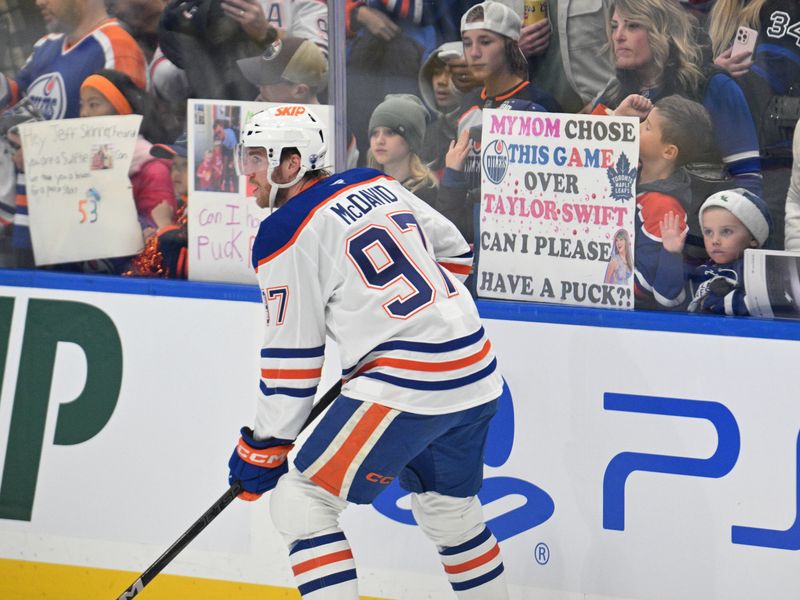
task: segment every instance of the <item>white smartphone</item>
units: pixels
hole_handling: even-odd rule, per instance
[[[744,26],[740,26],[737,31],[733,42],[731,56],[736,56],[743,53],[753,53],[757,42],[758,31]]]

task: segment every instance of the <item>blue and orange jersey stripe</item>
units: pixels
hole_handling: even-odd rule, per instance
[[[292,246],[303,230],[308,224],[317,212],[327,204],[353,188],[369,184],[381,179],[388,179],[386,175],[381,174],[367,180],[360,180],[338,189],[330,195],[323,194],[320,198],[314,197],[317,202],[305,215],[301,222],[294,228],[291,237],[287,240],[281,246],[264,257],[259,259],[256,265],[256,271],[262,266],[278,257]],[[277,213],[281,216],[288,214],[291,204],[288,204],[282,208],[283,213]]]
[[[337,496],[341,494],[347,472],[370,437],[386,417],[394,409],[378,404],[371,404],[342,444],[329,460],[309,478],[331,493]]]

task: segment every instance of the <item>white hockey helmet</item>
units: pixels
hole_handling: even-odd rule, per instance
[[[266,167],[269,181],[273,189],[289,187],[297,183],[307,171],[326,167],[327,143],[328,135],[326,127],[320,119],[304,105],[284,104],[266,109],[252,115],[243,126],[236,154],[236,168],[239,175],[249,175]],[[295,148],[300,156],[300,169],[294,181],[280,184],[274,182],[272,178],[273,169],[280,164],[282,151],[289,148]],[[262,157],[255,156],[247,150],[251,148],[263,148],[266,152],[266,166]]]

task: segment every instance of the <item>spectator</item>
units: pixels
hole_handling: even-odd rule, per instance
[[[438,182],[435,175],[419,158],[429,115],[420,98],[410,95],[389,95],[372,113],[369,124],[370,144],[367,167],[381,170],[400,182],[404,187],[429,204],[433,204],[436,198]]]
[[[453,222],[468,242],[472,243],[475,237],[474,226],[474,210],[480,198],[480,127],[469,127],[474,123],[480,123],[481,108],[504,108],[522,110],[560,112],[560,107],[554,98],[527,80],[527,64],[517,43],[520,35],[521,21],[519,15],[505,5],[498,2],[487,1],[476,5],[464,14],[461,24],[465,56],[475,78],[484,82],[484,87],[467,95],[462,104],[463,109],[459,124],[460,135],[451,145],[445,158],[445,170],[441,183],[436,208]]]
[[[592,0],[588,2],[571,0],[547,0],[547,11],[549,18],[522,27],[519,44],[529,63],[529,79],[553,95],[565,112],[577,113],[590,103],[605,86],[613,74],[613,68],[605,49],[607,42],[604,29],[608,19],[609,0]]]
[[[398,36],[405,36],[414,41],[422,50],[422,60],[426,60],[429,55],[440,43],[437,28],[434,24],[437,16],[437,3],[431,0],[423,0],[419,2],[397,2],[393,0],[347,0],[346,5],[346,24],[351,34],[359,35],[365,31],[388,42]]]
[[[129,33],[114,19],[109,17],[103,0],[75,0],[71,3],[52,0],[40,0],[37,4],[41,9],[50,34],[37,41],[25,65],[13,80],[0,73],[0,110],[14,104],[23,97],[28,97],[45,119],[73,118],[79,115],[79,92],[81,83],[90,74],[100,68],[116,69],[127,74],[138,87],[145,88],[145,63],[143,53]]]
[[[183,1],[175,0],[168,5],[160,24],[159,43],[166,57],[185,71],[194,97],[249,100],[256,96],[256,91],[235,66],[235,60],[260,54],[277,39],[290,35],[311,39],[327,54],[327,5],[319,0],[228,0],[198,3],[192,11],[186,11]]]
[[[707,112],[701,104],[674,94],[658,101],[640,127],[640,169],[637,186],[635,222],[634,289],[636,308],[654,309],[676,308],[685,301],[684,243],[689,231],[686,212],[691,196],[689,176],[682,166],[696,159],[697,155],[703,153],[703,143],[711,134],[711,123]],[[680,248],[669,245],[662,232],[666,225],[680,234]]]
[[[743,265],[744,249],[764,246],[772,232],[772,221],[768,210],[762,199],[742,187],[713,194],[701,205],[699,218],[702,226],[705,245],[710,258],[707,262],[695,269],[690,279],[692,300],[688,307],[689,312],[703,312],[730,315],[749,315],[744,284]],[[669,235],[679,241],[680,237],[670,231]]]
[[[463,60],[463,46],[461,42],[448,42],[439,47],[430,55],[420,71],[418,81],[422,97],[432,115],[431,122],[427,128],[420,157],[433,171],[442,171],[444,167],[444,158],[450,143],[457,135],[457,118],[461,115],[460,105],[463,93],[456,85],[448,62],[455,60]],[[466,81],[462,77],[461,84]]]
[[[748,104],[740,88],[727,73],[712,69],[710,64],[703,63],[703,49],[696,39],[699,30],[695,19],[674,0],[617,0],[611,4],[611,19],[608,32],[609,41],[614,54],[616,74],[596,101],[595,112],[600,113],[619,107],[622,100],[631,94],[643,95],[651,101],[674,94],[701,102],[711,115],[716,150],[729,173],[735,178],[738,184],[760,194],[762,185],[757,136]],[[638,114],[617,111],[617,114]]]
[[[18,103],[22,98],[26,98],[35,111],[45,120],[77,117],[79,113],[79,92],[81,83],[90,73],[100,68],[113,68],[126,72],[139,87],[145,87],[145,71],[143,54],[134,40],[116,20],[109,17],[103,0],[75,0],[69,3],[56,0],[40,0],[37,4],[43,14],[46,25],[50,33],[37,41],[25,64],[14,79],[0,72],[0,112]],[[13,242],[20,256],[31,252],[25,179],[20,170],[15,173],[16,185]]]
[[[147,90],[159,101],[166,105],[165,109],[174,117],[171,129],[174,133],[168,139],[174,139],[185,126],[185,103],[189,96],[189,83],[185,73],[165,57],[159,45],[159,23],[168,0],[108,0],[108,6],[116,17],[127,25],[143,52],[147,63]]]
[[[792,173],[789,187],[786,198],[785,243],[785,249],[792,251],[800,251],[800,126],[796,126],[794,134],[793,147],[793,162]]]
[[[132,260],[130,270],[123,274],[129,276],[186,279],[188,275],[188,257],[187,253],[188,235],[187,231],[188,181],[187,142],[185,134],[181,134],[173,144],[154,144],[149,151],[154,157],[172,161],[170,170],[177,209],[173,209],[172,204],[163,202],[152,210],[157,229],[146,240],[144,250]]]
[[[744,93],[753,115],[759,142],[763,180],[763,199],[767,204],[773,217],[774,227],[773,241],[782,248],[784,237],[784,212],[792,165],[792,138],[795,125],[800,115],[800,50],[797,35],[792,32],[793,24],[800,23],[800,3],[790,0],[718,0],[711,11],[710,30],[716,64],[728,70],[737,80]],[[738,29],[742,25],[758,30],[757,41],[753,55],[731,56],[731,45]]]
[[[322,51],[311,41],[296,37],[286,37],[276,42],[260,55],[238,60],[237,65],[247,80],[259,88],[259,93],[255,100],[260,101],[285,103],[320,104],[319,93],[326,88],[328,80],[328,63]],[[351,133],[348,145],[347,168],[355,168],[358,163],[359,153],[355,136]]]
[[[158,141],[162,132],[159,126],[158,115],[150,109],[148,95],[136,87],[128,76],[120,72],[107,69],[101,69],[84,80],[80,88],[81,104],[80,117],[115,115],[139,114],[143,117],[129,172],[136,206],[143,229],[157,227],[152,211],[163,202],[169,203],[174,211],[176,206],[170,172],[170,163],[166,160],[153,157],[150,153],[152,145],[151,140]]]
[[[312,104],[319,104],[318,94],[327,86],[328,70],[327,61],[321,50],[310,41],[297,37],[288,37],[276,42],[262,54],[238,60],[237,64],[245,78],[260,89],[255,101]]]
[[[5,266],[27,268],[35,267],[33,258],[28,219],[27,197],[25,191],[24,160],[20,136],[17,127],[23,123],[42,120],[42,116],[34,107],[30,100],[25,99],[0,115],[0,145],[5,159],[11,161],[2,174],[8,187],[0,203],[0,226],[2,226],[2,253]]]
[[[414,22],[426,11],[432,10],[428,1],[412,3],[347,1],[346,11],[349,39],[347,59],[347,111],[348,123],[355,133],[360,155],[364,157],[369,146],[368,121],[373,109],[389,94],[418,94],[418,75],[427,51],[436,47],[435,36],[424,35],[424,40],[415,34],[415,30],[430,29]]]

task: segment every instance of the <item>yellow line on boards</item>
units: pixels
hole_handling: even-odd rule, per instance
[[[114,600],[133,583],[139,573],[96,568],[4,559],[0,559],[0,600]],[[185,598],[195,600],[298,600],[300,596],[297,589],[172,575],[160,574],[136,597],[145,600],[180,600]],[[380,600],[376,598],[362,597],[363,600]]]

